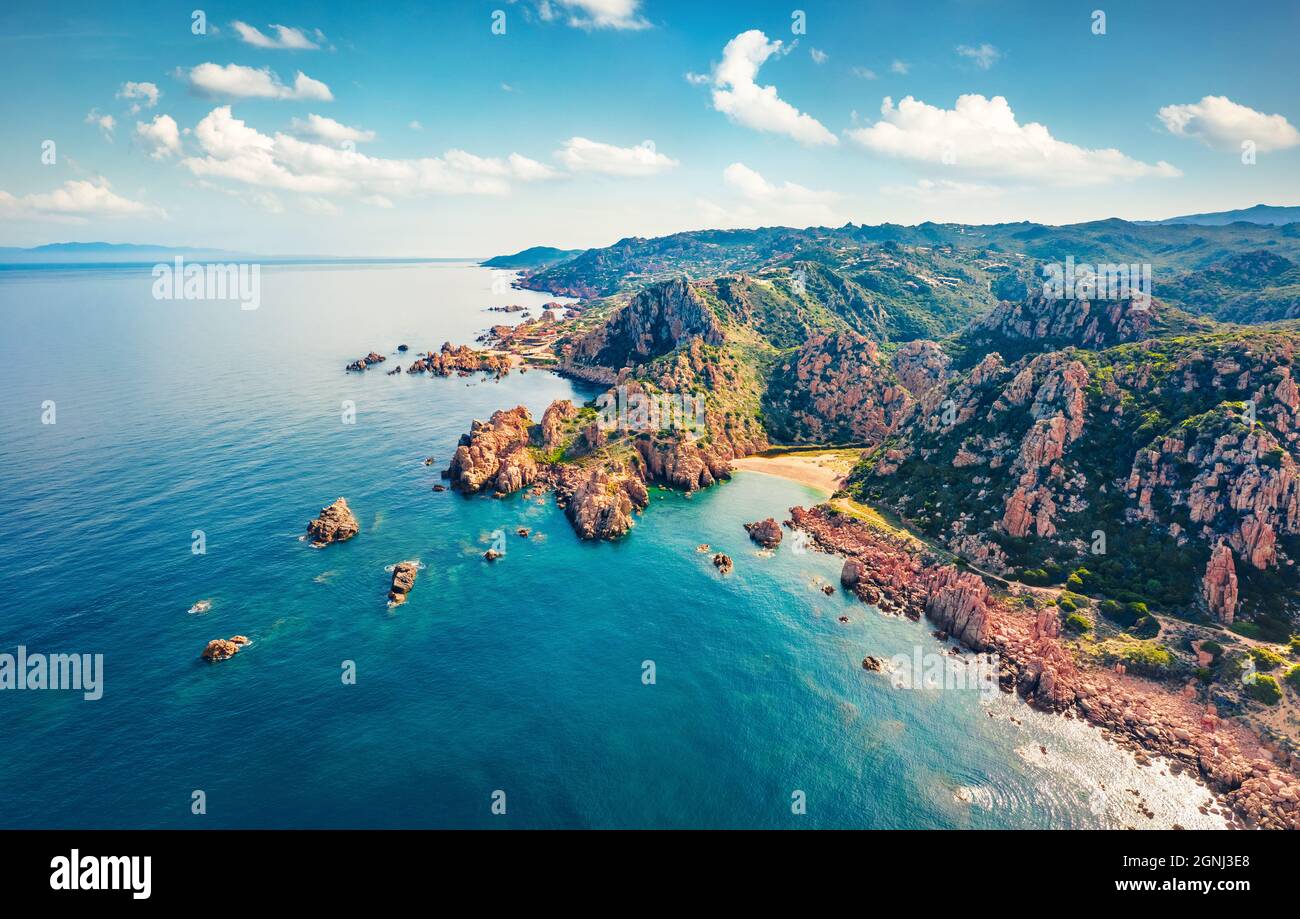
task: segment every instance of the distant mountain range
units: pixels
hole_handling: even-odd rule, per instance
[[[477,260],[469,257],[449,258],[418,258],[355,256],[337,256],[302,254],[276,255],[210,248],[175,247],[152,244],[120,244],[101,242],[69,242],[49,244],[30,248],[0,247],[0,265],[20,266],[31,265],[126,265],[156,263],[180,257],[194,261],[255,261],[268,264],[281,263],[351,262],[356,263],[444,262],[464,262]]]
[[[1267,225],[1280,225],[1300,222],[1300,206],[1277,206],[1260,204],[1249,208],[1220,212],[1207,213],[1173,217],[1157,221],[1136,221],[1140,223],[1163,225],[1190,224],[1209,226],[1221,226],[1239,222]]]
[[[175,247],[147,244],[118,244],[102,242],[69,242],[49,244],[31,248],[5,247],[0,248],[0,262],[30,264],[55,263],[121,263],[168,260],[178,256],[193,258],[236,258],[244,254],[227,250]]]

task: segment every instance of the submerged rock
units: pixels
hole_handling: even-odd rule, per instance
[[[313,547],[323,547],[333,542],[344,541],[357,535],[360,526],[351,511],[345,498],[340,496],[334,503],[322,509],[319,516],[308,524],[307,535],[311,538]]]

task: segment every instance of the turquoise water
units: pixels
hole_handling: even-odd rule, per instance
[[[263,270],[261,309],[245,312],[232,303],[154,301],[147,271],[13,271],[0,278],[0,475],[5,524],[0,533],[0,651],[103,653],[104,698],[54,691],[0,691],[0,827],[993,827],[1217,825],[1195,809],[1208,796],[1187,779],[1140,767],[1080,723],[1037,714],[1003,695],[984,705],[972,690],[900,690],[860,667],[862,657],[942,651],[924,625],[891,618],[820,586],[837,582],[838,561],[815,553],[759,553],[740,524],[819,499],[811,489],[754,472],[691,498],[658,491],[630,538],[618,544],[581,544],[549,498],[470,499],[429,489],[471,419],[522,402],[538,414],[553,398],[590,396],[559,377],[535,372],[494,381],[342,373],[343,365],[368,351],[466,342],[504,315],[482,311],[489,303],[541,304],[546,296],[491,290],[492,273],[466,264],[279,266]],[[315,551],[299,540],[307,521],[338,495],[347,496],[363,528],[356,540]],[[406,606],[387,609],[388,565],[413,557],[425,566]],[[236,658],[213,666],[198,659],[207,640],[237,634],[254,639]],[[495,529],[508,533],[507,557],[490,566],[480,557]],[[719,577],[697,543],[731,553],[736,571]],[[1157,819],[1140,816],[1128,788],[1139,790]],[[341,424],[342,400],[356,402],[357,424]],[[193,530],[206,532],[207,554],[191,554]],[[57,424],[40,424],[43,401],[55,401]],[[193,791],[206,793],[207,814],[191,814]],[[490,813],[495,790],[506,792],[507,814]],[[356,685],[340,680],[343,661],[356,662]],[[643,661],[654,661],[656,682],[642,684]],[[793,792],[803,792],[807,813],[792,814]],[[518,539],[520,525],[543,537]]]

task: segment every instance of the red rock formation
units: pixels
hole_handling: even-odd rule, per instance
[[[386,361],[386,356],[373,351],[364,357],[358,359],[347,365],[346,370],[351,371],[364,371],[370,366]]]
[[[975,341],[1016,340],[1051,342],[1093,348],[1109,346],[1142,338],[1151,324],[1154,310],[1149,300],[1145,305],[1135,300],[1085,300],[1055,299],[1034,295],[1021,302],[1001,301],[987,314],[971,326]]]
[[[1232,551],[1226,544],[1221,542],[1214,549],[1207,565],[1202,584],[1203,596],[1212,615],[1225,624],[1233,623],[1238,600],[1238,583]]]
[[[215,639],[209,642],[202,653],[203,659],[214,662],[228,659],[238,653],[242,646],[249,644],[250,640],[246,636],[237,635],[227,639]]]
[[[409,593],[413,587],[418,573],[418,563],[411,561],[405,561],[396,564],[393,571],[391,587],[388,596],[391,606],[396,606],[405,603]]]
[[[943,384],[947,379],[951,360],[937,343],[929,340],[915,340],[901,345],[895,353],[891,363],[895,373],[904,387],[915,397],[920,399]]]
[[[779,367],[768,386],[769,416],[775,437],[786,442],[856,442],[875,446],[911,417],[916,400],[894,375],[873,341],[852,331],[815,335]]]
[[[943,630],[974,650],[983,651],[988,646],[988,588],[979,576],[969,572],[959,572],[954,566],[942,566],[927,571],[925,611],[926,616]]]
[[[644,509],[649,499],[644,483],[633,473],[623,470],[612,471],[599,466],[581,467],[568,465],[558,467],[557,494],[575,531],[580,538],[611,540],[620,538],[634,526],[632,516],[635,509]]]
[[[478,492],[491,484],[497,492],[509,494],[531,484],[538,476],[538,466],[529,449],[532,418],[525,406],[518,406],[510,410],[497,410],[488,422],[474,420],[469,433],[462,436],[446,474],[455,489],[468,493]]]
[[[448,342],[444,342],[439,352],[429,352],[412,363],[407,370],[408,375],[428,372],[438,376],[447,377],[454,373],[463,376],[476,372],[489,373],[498,378],[508,375],[511,365],[511,361],[508,355],[498,354],[473,349],[466,346],[453,346]]]
[[[708,344],[717,345],[723,342],[724,334],[719,321],[685,278],[652,285],[640,292],[599,327],[574,341],[570,357],[577,363],[594,364],[615,369],[639,364],[670,351],[692,337],[698,337]]]
[[[344,541],[357,535],[360,526],[351,511],[345,498],[339,497],[334,503],[323,508],[318,517],[307,525],[307,534],[310,538],[312,546],[318,548],[323,547],[333,542]]]
[[[552,449],[562,444],[566,424],[578,416],[578,410],[570,400],[558,400],[551,403],[545,411],[541,422],[541,438],[542,446],[547,449]]]
[[[766,548],[771,549],[776,547],[780,544],[783,534],[780,526],[773,517],[760,521],[743,525],[754,542]]]

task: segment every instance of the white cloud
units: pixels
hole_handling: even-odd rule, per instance
[[[105,138],[111,141],[116,125],[116,119],[110,114],[102,114],[96,109],[92,109],[86,116],[84,120],[86,124],[96,125],[101,131]]]
[[[961,45],[957,46],[956,51],[958,55],[970,59],[979,69],[988,70],[1001,58],[1002,53],[994,46],[986,42],[976,47]]]
[[[318,50],[320,45],[308,37],[307,33],[302,29],[273,24],[268,27],[276,33],[274,37],[268,36],[255,27],[240,21],[234,21],[232,25],[241,40],[250,45],[264,49],[301,50]],[[323,35],[318,28],[314,33],[317,40],[324,40]]]
[[[878,77],[877,73],[871,69],[859,66],[856,66],[851,69],[852,74],[860,78],[870,80],[876,80]]]
[[[824,64],[829,59],[829,55],[825,52],[816,48],[810,48],[810,56],[815,63],[819,65]]]
[[[318,216],[338,216],[341,212],[337,205],[326,199],[304,196],[298,200],[306,213]]]
[[[562,10],[566,15],[567,25],[589,30],[596,29],[637,30],[649,28],[650,24],[640,13],[641,0],[537,0],[538,17],[548,22],[560,17]]]
[[[566,141],[562,149],[556,152],[555,157],[571,172],[592,172],[623,176],[644,176],[656,174],[679,165],[678,161],[656,151],[653,142],[648,140],[634,147],[620,147],[575,136]]]
[[[1115,149],[1087,149],[1053,138],[1046,126],[1038,123],[1019,124],[1005,97],[986,98],[977,94],[960,95],[953,110],[941,109],[906,96],[896,107],[889,96],[883,100],[880,120],[873,125],[848,131],[850,139],[867,150],[896,158],[934,164],[987,176],[1037,181],[1057,185],[1094,185],[1114,180],[1148,177],[1178,177],[1182,172],[1164,161],[1151,165],[1132,158]]]
[[[159,114],[149,123],[137,122],[135,136],[149,151],[153,159],[164,159],[171,154],[179,154],[181,150],[180,132],[174,119],[166,114]]]
[[[900,59],[896,59],[891,62],[890,69],[891,73],[899,75],[907,75],[910,71],[910,65]]]
[[[233,116],[230,105],[212,110],[194,129],[194,135],[205,156],[182,159],[181,164],[199,178],[237,181],[249,185],[316,196],[339,195],[408,197],[426,193],[460,195],[498,195],[508,193],[515,183],[545,180],[557,175],[553,168],[515,153],[503,158],[482,157],[454,149],[441,156],[416,159],[386,159],[301,139],[285,133],[265,135]]]
[[[0,218],[8,220],[47,220],[71,223],[84,223],[93,218],[103,218],[153,216],[166,217],[165,212],[153,206],[127,199],[113,192],[107,180],[100,177],[92,180],[68,180],[60,187],[46,193],[35,193],[18,197],[0,190]]]
[[[116,97],[120,99],[137,100],[129,107],[129,113],[133,115],[138,113],[143,109],[153,108],[159,100],[161,93],[157,85],[151,82],[139,82],[127,81],[122,84]]]
[[[188,80],[196,90],[207,95],[237,98],[261,98],[289,100],[333,101],[333,96],[327,85],[311,78],[299,71],[292,88],[285,86],[269,68],[259,69],[231,63],[224,66],[209,62],[198,65],[189,71]]]
[[[411,120],[408,124],[408,128],[412,130],[422,130],[423,127],[420,121],[416,120]]]
[[[714,90],[712,96],[714,107],[738,123],[756,130],[787,135],[806,145],[835,145],[839,140],[819,122],[778,97],[775,86],[758,86],[756,79],[760,66],[772,56],[787,53],[781,40],[769,42],[765,34],[758,30],[750,30],[735,36],[724,48],[722,60],[713,73]]]
[[[726,227],[769,225],[838,225],[845,221],[835,208],[839,196],[834,192],[814,190],[794,183],[773,184],[756,171],[737,161],[723,171],[724,186],[735,194],[735,199],[724,207],[710,201],[700,201],[702,216],[709,226]]]
[[[889,196],[911,198],[929,202],[952,197],[965,199],[974,198],[990,198],[1000,196],[1003,190],[995,186],[947,180],[936,180],[922,179],[911,185],[887,185],[880,188],[881,193]]]
[[[376,135],[374,131],[359,129],[341,123],[333,119],[315,114],[309,114],[306,119],[293,118],[291,122],[291,130],[297,135],[335,144],[340,144],[350,141],[354,143],[373,141]]]
[[[1281,114],[1267,115],[1222,96],[1206,96],[1197,103],[1163,106],[1157,114],[1166,128],[1176,136],[1197,139],[1213,149],[1238,151],[1243,141],[1249,140],[1254,142],[1258,151],[1263,152],[1288,148],[1300,144],[1300,132]]]

